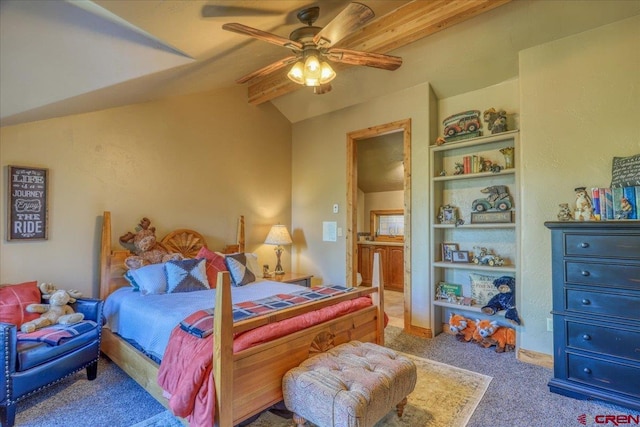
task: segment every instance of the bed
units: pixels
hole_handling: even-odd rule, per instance
[[[381,274],[379,260],[374,258],[373,287],[362,288],[318,301],[270,313],[234,323],[232,319],[232,289],[229,276],[226,272],[218,274],[214,302],[213,344],[211,349],[213,381],[215,386],[215,425],[219,427],[231,427],[261,412],[282,400],[282,378],[286,372],[311,356],[345,342],[353,340],[383,344],[384,320]],[[369,295],[373,304],[355,311],[279,338],[234,352],[234,335],[319,310],[358,298]],[[108,328],[104,329],[101,351],[161,403],[167,407],[167,400],[157,382],[159,364]],[[104,212],[102,232],[100,297],[104,299],[121,288],[130,286],[124,276],[124,259],[131,254],[125,250],[114,250],[111,246],[111,212]],[[199,233],[185,228],[168,234],[162,241],[165,246],[192,258],[200,246],[206,246],[206,241]],[[223,249],[223,253],[244,252],[244,219],[240,217],[238,224],[237,242]]]

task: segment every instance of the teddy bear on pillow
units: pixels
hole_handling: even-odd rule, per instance
[[[29,333],[47,326],[58,324],[68,325],[80,322],[84,319],[83,313],[76,313],[71,306],[67,305],[76,301],[76,299],[83,295],[77,290],[67,290],[57,289],[52,283],[40,283],[39,288],[42,293],[42,298],[48,300],[50,304],[30,304],[26,307],[26,311],[32,313],[42,313],[39,318],[23,323],[20,328],[22,332]]]
[[[128,269],[136,269],[151,264],[155,264],[174,260],[178,261],[183,259],[182,255],[177,253],[170,253],[157,241],[155,233],[155,227],[150,227],[150,220],[144,216],[136,228],[136,233],[128,232],[119,238],[120,244],[135,254],[126,258],[125,263]]]

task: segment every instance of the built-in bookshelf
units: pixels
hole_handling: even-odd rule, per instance
[[[496,165],[505,167],[505,156],[500,150],[511,148],[515,154],[519,149],[519,131],[509,131],[498,134],[436,145],[430,147],[430,198],[431,222],[430,244],[431,248],[430,268],[432,312],[431,322],[434,335],[442,332],[442,325],[448,321],[448,312],[457,312],[472,318],[484,317],[481,311],[482,304],[477,302],[469,306],[463,298],[472,296],[471,277],[480,276],[485,277],[518,276],[519,243],[519,191],[518,162],[511,162],[511,168],[503,168],[497,171]],[[495,217],[497,222],[476,222],[478,217],[472,207],[474,200],[484,198],[488,195],[480,191],[495,186],[507,188],[512,207],[501,212],[493,206],[484,211],[490,219]],[[504,264],[491,266],[473,262],[473,255],[478,255],[479,248],[486,248],[503,259]],[[443,259],[442,245],[446,243],[456,244],[459,251],[468,252],[468,262],[464,262],[464,253],[460,263]],[[439,298],[437,294],[441,283],[460,285],[461,295],[455,300]],[[486,167],[463,169],[465,158],[477,160]],[[444,209],[455,211],[453,219],[443,214]],[[500,312],[493,318],[504,321],[504,312]]]

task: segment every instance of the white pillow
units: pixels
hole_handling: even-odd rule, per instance
[[[134,270],[129,270],[129,274],[138,286],[142,295],[157,294],[163,294],[167,292],[167,278],[165,272],[165,267],[164,263],[148,265]]]
[[[245,254],[247,261],[247,268],[257,277],[261,277],[262,273],[262,270],[259,264],[257,254],[253,253],[245,253]]]

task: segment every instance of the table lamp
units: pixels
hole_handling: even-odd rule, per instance
[[[278,225],[273,225],[265,240],[265,244],[276,245],[275,251],[277,258],[277,263],[274,274],[279,275],[285,274],[281,264],[281,255],[283,250],[282,245],[288,245],[292,244],[292,240],[290,235],[285,225],[277,224]]]

